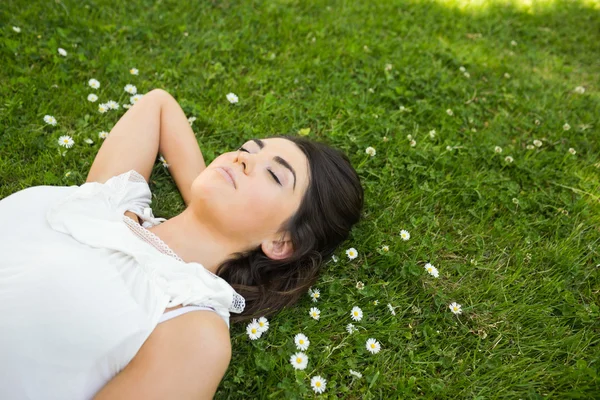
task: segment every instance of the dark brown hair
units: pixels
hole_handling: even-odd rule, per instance
[[[247,301],[243,314],[231,314],[231,322],[243,321],[260,316],[267,316],[295,303],[317,281],[323,260],[331,256],[339,245],[348,238],[352,226],[359,221],[363,206],[363,190],[359,177],[344,153],[327,145],[298,136],[278,135],[271,138],[283,138],[294,142],[306,155],[310,168],[309,185],[296,213],[281,225],[281,230],[289,231],[294,250],[291,256],[283,260],[273,260],[266,256],[260,246],[244,253],[236,253],[219,266],[216,273],[230,284]]]

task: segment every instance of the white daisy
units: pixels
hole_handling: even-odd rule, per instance
[[[393,68],[392,64],[388,63],[386,64],[385,65],[385,71],[389,71]]]
[[[228,93],[226,96],[227,100],[231,103],[238,103],[239,100],[237,96],[233,93]]]
[[[351,260],[356,258],[358,254],[357,250],[355,248],[351,248],[346,250],[346,253],[349,259]]]
[[[454,115],[452,110],[451,109],[447,109],[446,112],[449,116],[453,116]]]
[[[55,126],[57,123],[57,119],[56,121],[55,117],[49,115],[45,115],[44,118],[44,122],[48,123],[47,124]]]
[[[355,371],[351,369],[349,371],[350,375],[355,376],[355,377],[361,379],[363,375],[359,372]]]
[[[519,200],[516,198],[512,198],[512,202],[515,204],[519,204]]]
[[[128,109],[132,107],[132,105],[130,104],[125,104],[122,106],[124,109]]]
[[[106,113],[109,109],[108,105],[104,103],[100,104],[99,103],[98,110],[101,113]]]
[[[409,232],[405,230],[401,230],[400,235],[403,240],[406,241],[410,239],[410,234]]]
[[[309,339],[304,335],[304,334],[300,333],[296,335],[295,334],[294,341],[296,346],[298,350],[300,350],[304,351],[309,347],[310,343]]]
[[[531,144],[529,144],[525,147],[529,150],[531,150],[535,148],[535,146]]]
[[[312,307],[309,312],[309,314],[313,319],[318,320],[319,320],[320,316],[320,311],[318,308],[314,307]]]
[[[261,337],[262,333],[260,330],[260,327],[256,319],[253,319],[247,326],[246,332],[251,340],[255,340]]]
[[[124,91],[130,94],[135,95],[137,92],[137,87],[131,84],[127,84],[124,88]]]
[[[363,313],[361,309],[357,306],[356,306],[352,308],[351,313],[351,318],[355,321],[359,321],[362,319],[363,315]]]
[[[71,175],[71,171],[67,171],[69,172],[65,173],[65,177],[69,177]]]
[[[373,303],[373,305],[377,306],[379,304],[379,300],[374,300]]]
[[[13,31],[14,31],[18,33],[22,32],[20,31],[22,30],[18,27],[14,26],[12,27]]]
[[[91,139],[87,138],[83,140],[85,141],[84,142],[88,144],[92,144],[94,143]]]
[[[391,304],[392,303],[388,303],[387,306],[390,311],[391,314],[395,316],[396,314],[394,308]]]
[[[108,136],[110,134],[105,131],[101,131],[100,133],[99,131],[98,137],[102,139],[106,139]]]
[[[510,79],[511,75],[508,73],[504,73],[504,78],[509,79]]]
[[[367,147],[365,151],[366,153],[367,154],[371,156],[372,157],[376,155],[376,151],[375,148],[371,147]]]
[[[387,253],[388,251],[389,253],[389,246],[385,245],[383,245],[381,249],[382,251]]]
[[[106,106],[110,109],[111,109],[115,110],[119,108],[119,104],[116,102],[112,100],[109,100],[106,104]]]
[[[68,135],[64,135],[64,136],[59,137],[58,141],[59,145],[67,148],[71,148],[72,147],[74,143],[73,139],[69,136]]]
[[[362,281],[358,281],[356,284],[356,288],[359,290],[363,290],[364,288],[364,283]]]
[[[266,317],[260,317],[258,320],[259,329],[262,333],[266,332],[269,328],[269,323]]]
[[[138,75],[139,74],[139,70],[135,68],[132,68],[129,70],[130,74],[134,75]]]
[[[359,330],[351,323],[349,323],[348,325],[347,323],[346,329],[349,334],[351,334]]]
[[[297,352],[290,357],[290,362],[294,368],[300,370],[304,370],[307,366],[308,362],[308,358],[306,354],[301,352]]]
[[[311,379],[311,385],[313,389],[316,393],[322,393],[325,391],[326,387],[326,380],[320,376],[313,376]]]
[[[571,126],[567,123],[566,122],[563,126],[563,130],[565,130],[566,131],[571,129]]]
[[[409,140],[409,141],[413,139],[413,136],[410,134],[407,135],[407,140]]]
[[[168,168],[169,166],[169,165],[162,155],[160,155],[159,160],[162,163],[163,167]]]
[[[437,278],[439,275],[439,273],[436,267],[429,263],[427,263],[424,267],[429,274]]]
[[[517,46],[517,42],[513,40],[510,42],[511,46]]]
[[[569,153],[572,153],[570,154],[574,155],[576,154],[576,150],[574,148],[570,148],[568,149]]]
[[[585,93],[585,88],[582,86],[577,86],[574,90],[575,93],[581,94]]]
[[[317,289],[313,289],[315,290],[309,290],[309,295],[311,298],[313,302],[317,302],[320,296],[320,291]]]
[[[456,303],[457,302],[454,302],[449,305],[450,310],[455,314],[460,314],[462,313],[461,308],[462,307],[461,305]]]
[[[339,260],[339,258],[337,256],[333,255],[332,254],[332,259],[334,262],[338,262]]]
[[[135,95],[130,97],[130,102],[131,104],[135,104],[144,96],[141,94],[137,94]]]
[[[459,70],[462,72],[466,72],[466,68],[464,66],[460,66],[462,67],[459,67]]]
[[[380,343],[375,339],[373,338],[369,338],[366,343],[366,347],[368,351],[374,354],[378,353],[380,351],[381,347]]]
[[[92,102],[96,102],[98,100],[98,96],[94,94],[89,94],[87,98],[88,101]]]
[[[62,48],[58,48],[58,53],[62,56],[67,56],[67,52]]]
[[[193,117],[189,117],[188,120],[190,126],[192,126],[193,122],[198,118],[191,116]]]
[[[453,149],[452,146],[448,145],[446,148],[447,151],[451,151]]]
[[[537,119],[534,121],[535,125],[538,125],[538,127],[541,123],[541,121]]]
[[[533,141],[533,144],[537,147],[541,147],[543,143],[539,140],[538,141],[537,139]]]
[[[497,145],[494,149],[494,150],[496,153],[500,153],[502,152],[502,148],[498,146]]]
[[[415,140],[411,140],[410,142],[410,146],[413,147],[415,147],[417,143]]]
[[[470,78],[470,74],[468,72],[464,72],[464,74],[463,74],[466,78]]]
[[[100,84],[98,80],[94,79],[90,79],[88,82],[88,85],[94,89],[98,89],[100,86]]]
[[[436,132],[435,130],[430,130],[429,133],[430,138],[433,138],[431,139],[435,138]]]
[[[507,156],[506,158],[505,156],[505,160],[507,163],[511,163],[515,160],[510,156]]]

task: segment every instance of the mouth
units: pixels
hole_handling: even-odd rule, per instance
[[[219,167],[218,169],[219,173],[224,176],[224,178],[228,180],[233,184],[234,188],[237,188],[236,185],[233,172],[232,170],[226,167]]]

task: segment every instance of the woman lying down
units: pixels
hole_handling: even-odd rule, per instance
[[[206,166],[191,127],[177,101],[162,89],[150,91],[123,115],[99,149],[85,182],[79,186],[32,186],[0,200],[0,225],[3,231],[0,250],[0,399],[61,399],[212,399],[231,359],[229,324],[235,322],[272,314],[296,302],[317,279],[322,264],[348,236],[363,208],[363,190],[358,177],[345,154],[323,144],[292,135],[248,139],[235,151],[223,153]],[[172,219],[154,218],[148,181],[158,154],[163,156],[187,207]]]

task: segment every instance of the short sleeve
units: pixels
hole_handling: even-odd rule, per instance
[[[152,200],[151,192],[148,184],[143,176],[133,169],[121,174],[113,177],[107,180],[104,184],[106,191],[107,199],[112,207],[121,213],[128,211],[132,211],[139,215],[143,215],[146,208],[148,208]]]

